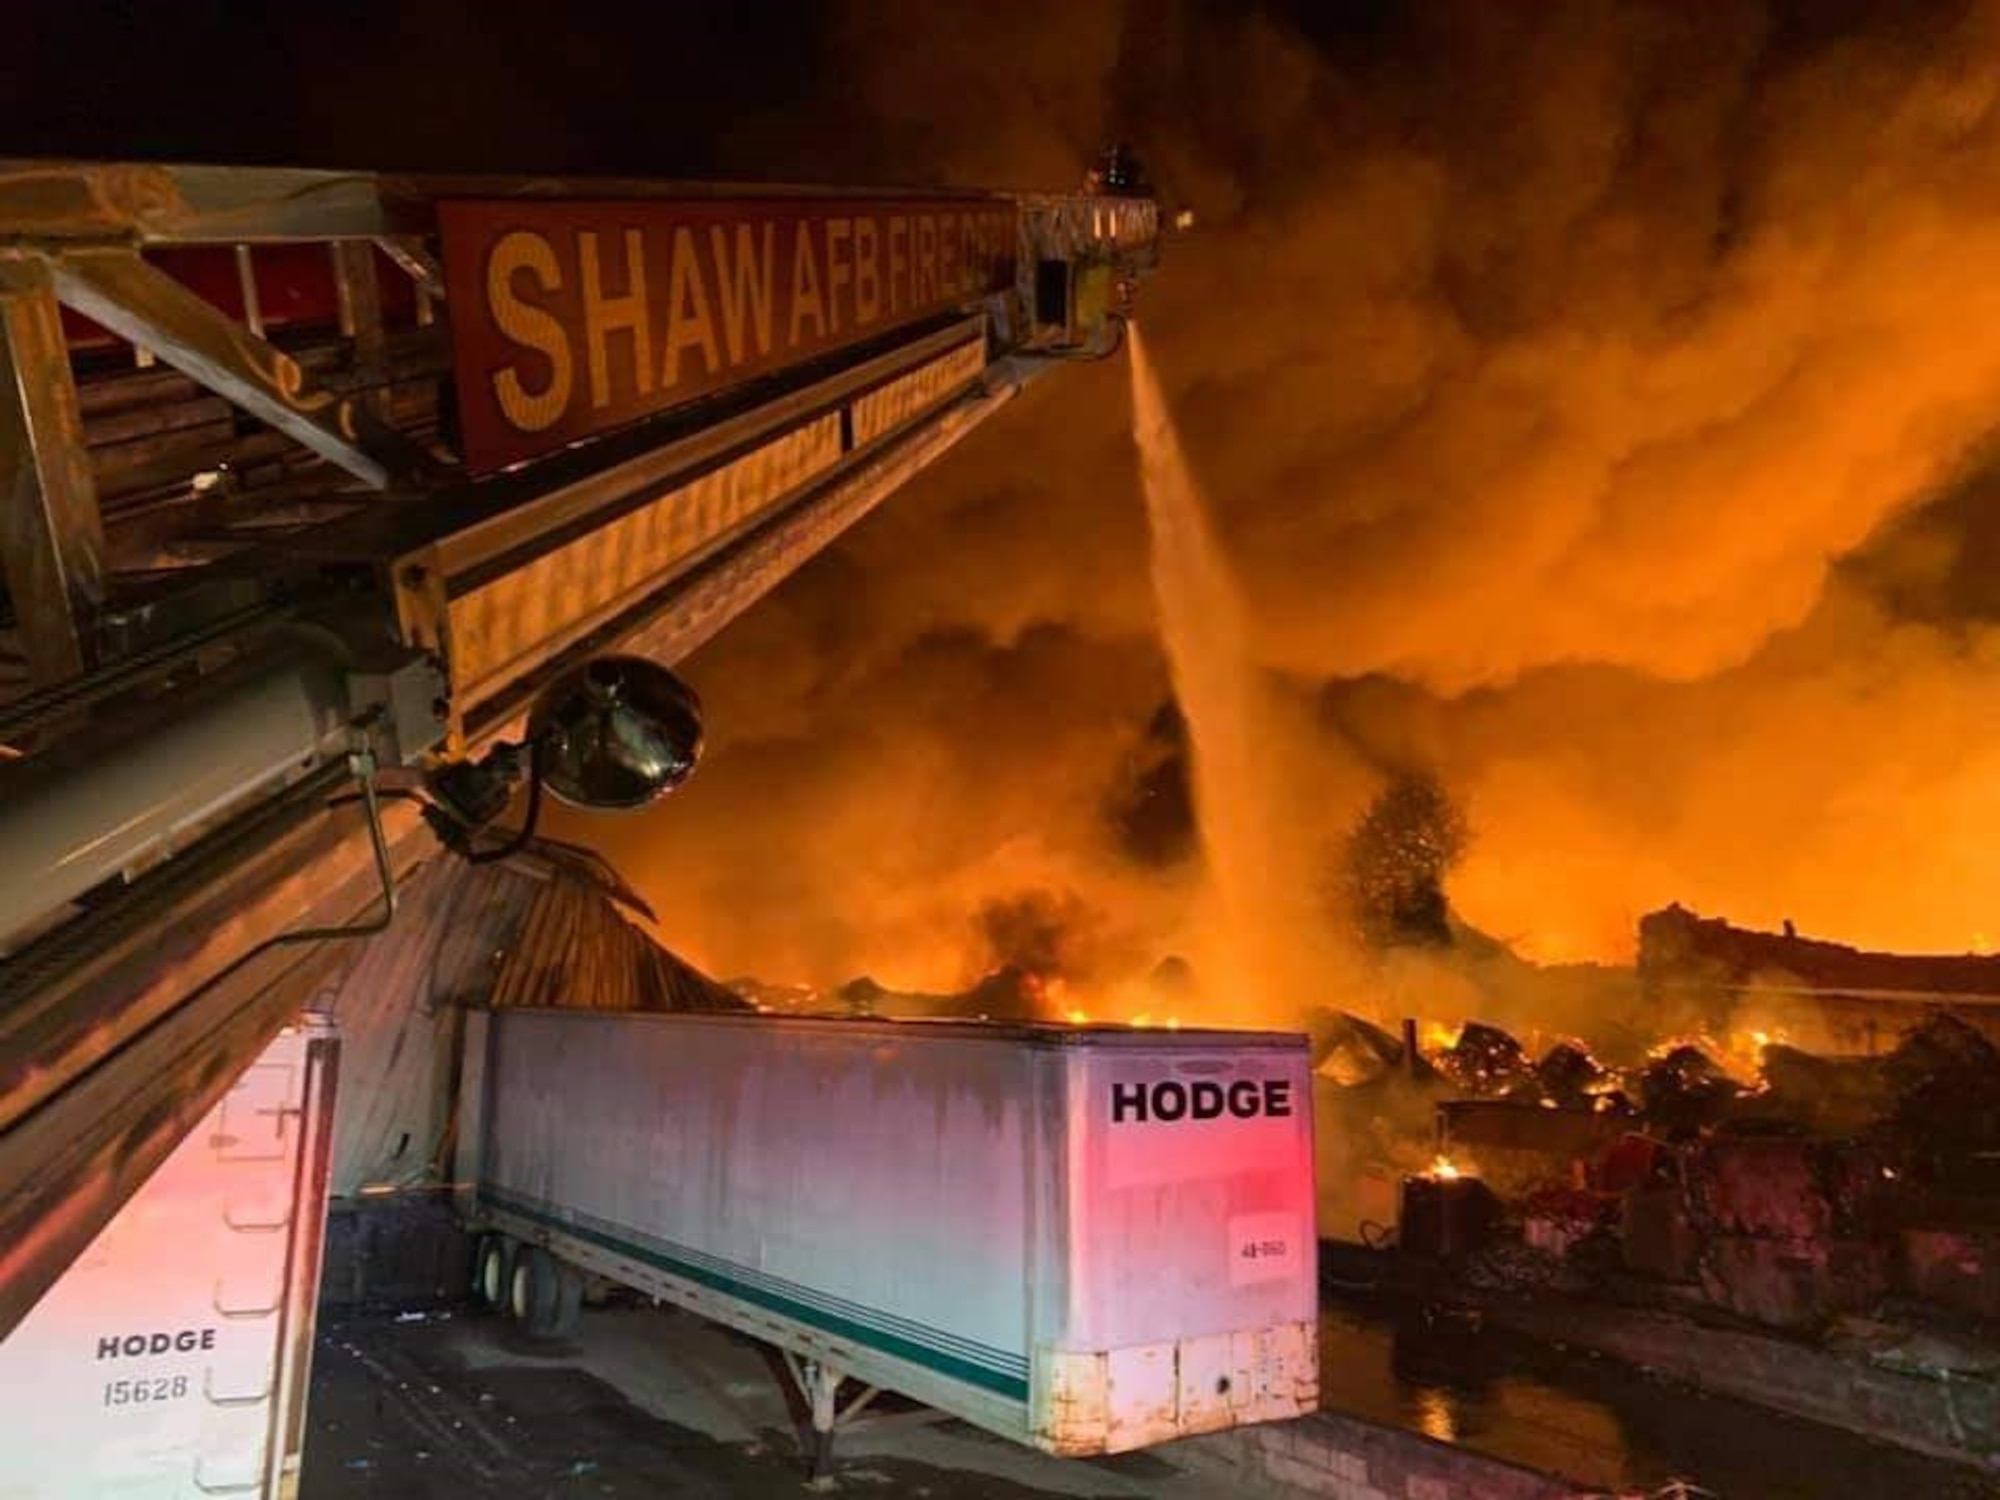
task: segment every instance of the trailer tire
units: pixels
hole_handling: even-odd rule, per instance
[[[517,1247],[509,1237],[498,1233],[489,1233],[481,1238],[475,1261],[475,1295],[480,1305],[495,1312],[508,1312]]]
[[[561,1278],[555,1258],[543,1246],[523,1246],[513,1261],[509,1311],[525,1333],[533,1339],[557,1337],[556,1326],[561,1298]]]
[[[586,1278],[579,1269],[565,1261],[558,1259],[556,1263],[557,1279],[557,1294],[551,1318],[549,1336],[553,1338],[568,1339],[575,1337],[580,1324]]]

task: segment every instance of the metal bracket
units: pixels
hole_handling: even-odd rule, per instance
[[[104,596],[104,535],[52,279],[44,263],[31,258],[0,258],[0,561],[14,613],[22,631],[32,678],[41,686],[76,677],[93,663],[95,618]]]
[[[129,250],[65,249],[49,262],[59,299],[121,337],[153,350],[158,358],[225,397],[374,488],[386,489],[397,479],[421,473],[429,464],[422,450],[378,419],[360,394],[338,394],[318,387],[295,361]]]
[[[435,546],[392,564],[390,577],[396,604],[398,629],[403,642],[425,653],[440,668],[442,680],[436,697],[443,711],[438,721],[442,729],[437,739],[428,740],[422,748],[431,749],[441,740],[446,755],[459,755],[464,748],[461,698],[453,690],[448,664],[450,659],[449,616],[445,576]]]
[[[342,336],[352,340],[355,378],[367,410],[378,419],[386,416],[388,406],[386,344],[381,297],[373,250],[367,241],[335,241],[329,249],[335,279]]]
[[[421,241],[414,237],[382,237],[373,242],[383,253],[412,279],[421,293],[440,301],[446,299],[441,266]]]

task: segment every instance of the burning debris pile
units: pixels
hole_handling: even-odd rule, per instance
[[[2000,1323],[2000,1047],[1965,1016],[1934,1008],[1882,1056],[1823,1057],[1761,1034],[1675,1038],[1625,1062],[1602,1059],[1574,1038],[1538,1048],[1495,1026],[1471,1022],[1456,1031],[1408,1023],[1401,1041],[1353,1017],[1327,1021],[1315,1036],[1322,1130],[1347,1144],[1351,1178],[1393,1177],[1401,1248],[1501,1284],[1565,1285],[1718,1310],[1763,1325],[1803,1331],[1902,1303]],[[1358,1238],[1381,1244],[1392,1217],[1379,1192]]]
[[[805,986],[765,984],[750,978],[735,980],[732,987],[758,1009],[777,1013],[922,1018],[958,1017],[1004,1022],[1046,1019],[1051,987],[1061,983],[1014,966],[1001,966],[961,993],[936,993],[893,989],[870,976],[860,976],[828,992]]]
[[[866,974],[829,989],[769,983],[746,977],[731,981],[729,988],[755,1009],[782,1014],[919,1019],[952,1019],[1075,1026],[1102,1024],[1147,1029],[1178,1029],[1182,1008],[1196,1003],[1184,962],[1169,957],[1141,979],[1110,990],[1091,986],[1087,995],[1058,972],[1016,962],[1001,963],[960,991],[929,991],[894,987]]]

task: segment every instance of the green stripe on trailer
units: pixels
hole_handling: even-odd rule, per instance
[[[985,1367],[940,1347],[841,1315],[708,1267],[700,1266],[610,1232],[574,1222],[483,1184],[478,1195],[500,1209],[701,1286],[961,1381],[1024,1403],[1029,1399],[1026,1379]]]

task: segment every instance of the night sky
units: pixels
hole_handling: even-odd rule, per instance
[[[11,152],[383,169],[702,174],[749,164],[756,148],[731,141],[783,116],[791,102],[822,97],[815,80],[827,38],[820,8],[769,4],[567,7],[484,4],[469,0],[370,5],[256,5],[205,0],[120,4],[30,0],[9,8],[9,47],[0,67],[0,111]]]

